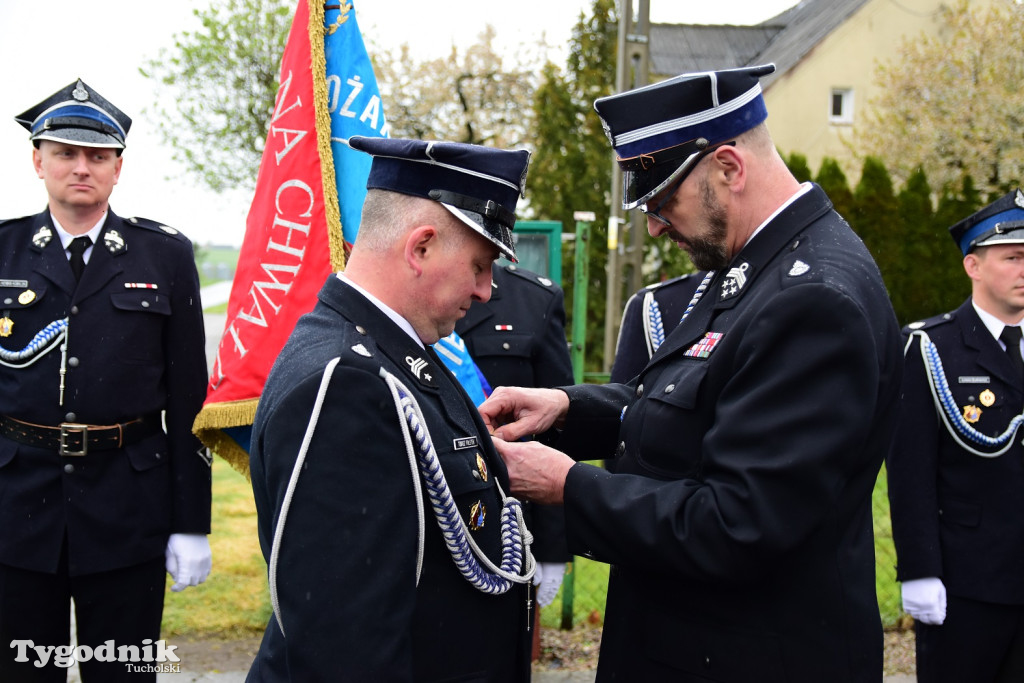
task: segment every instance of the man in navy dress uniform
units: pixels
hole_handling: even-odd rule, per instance
[[[1020,325],[1024,319],[1024,194],[1018,188],[949,228],[964,256],[963,265],[971,285],[971,295],[959,309],[909,325],[899,425],[887,463],[893,535],[898,558],[897,579],[902,582],[903,607],[915,620],[918,680],[927,683],[963,681],[1024,681],[1024,454],[1019,427],[1024,406],[1024,383]]]
[[[570,551],[612,564],[597,680],[748,681],[880,681],[882,670],[882,633],[875,592],[871,493],[895,424],[902,359],[899,329],[879,273],[867,250],[818,186],[800,183],[790,174],[769,136],[759,78],[775,70],[769,65],[686,75],[596,101],[624,173],[624,206],[644,210],[652,236],[666,236],[688,252],[697,268],[709,271],[698,287],[701,296],[639,374],[627,384],[581,385],[560,390],[500,388],[480,407],[517,492],[530,500],[564,504]],[[537,442],[517,442],[521,435],[543,433],[558,427],[556,450]],[[617,456],[615,473],[575,461],[580,460]]]
[[[107,644],[140,648],[159,639],[166,569],[172,573],[175,591],[204,581],[210,569],[209,533],[211,484],[209,455],[190,430],[203,401],[207,374],[198,280],[191,242],[176,230],[143,218],[118,218],[107,203],[120,174],[130,118],[79,79],[15,118],[31,133],[33,164],[49,195],[47,208],[39,214],[0,222],[0,545],[0,681],[63,681],[68,670],[54,665],[54,656],[41,668],[31,647],[65,646],[69,641],[70,603],[74,600],[83,681],[155,680],[155,670],[137,674],[123,661],[104,662],[98,648]]]
[[[516,205],[524,185],[529,153],[448,142],[352,137],[349,146],[373,155],[358,237],[344,272],[328,277],[313,311],[300,319],[270,373],[254,419],[250,468],[273,611],[248,681],[527,681],[530,675],[529,627],[534,607],[526,590],[535,568],[518,501],[507,497],[508,476],[472,401],[429,345],[450,334],[472,304],[491,297],[491,265],[500,253],[515,259],[511,236]]]

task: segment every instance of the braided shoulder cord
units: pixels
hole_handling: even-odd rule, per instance
[[[708,271],[695,291],[691,299],[680,320],[680,325],[689,315],[695,306],[704,294],[716,272],[717,271]]]
[[[501,516],[502,558],[500,567],[495,566],[480,549],[466,530],[465,522],[459,514],[439,462],[420,408],[408,388],[395,376],[381,368],[380,373],[391,389],[396,401],[396,409],[407,424],[415,443],[415,454],[431,505],[448,549],[461,574],[477,589],[487,594],[504,594],[516,583],[529,583],[535,572],[535,563],[530,547],[533,539],[524,522],[521,503],[516,498],[506,497],[499,484],[498,490],[504,501]]]
[[[21,368],[29,366],[42,357],[56,346],[58,342],[62,340],[66,334],[68,325],[68,318],[53,321],[35,335],[28,345],[19,351],[13,351],[0,347],[0,364],[9,367]]]
[[[937,410],[951,436],[962,448],[975,455],[987,458],[999,457],[1013,445],[1014,436],[1024,420],[1024,414],[1018,414],[1010,422],[1006,430],[997,437],[990,437],[973,428],[960,413],[949,387],[936,346],[923,330],[913,331],[912,336],[919,336],[922,357],[925,365],[930,389],[936,404]],[[980,445],[992,447],[1001,446],[999,450],[990,453],[978,450],[966,443],[960,435]]]
[[[644,327],[649,356],[653,356],[663,342],[665,337],[663,322],[659,306],[652,291],[645,292],[643,300],[643,317]]]

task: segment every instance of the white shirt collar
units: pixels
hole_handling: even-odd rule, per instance
[[[106,210],[102,215],[97,223],[87,232],[82,234],[89,236],[92,242],[83,254],[83,260],[87,263],[91,254],[92,248],[97,242],[108,214]],[[62,246],[66,251],[69,244],[74,238],[83,235],[73,235],[67,232],[59,222],[55,216],[51,212],[51,218],[55,229],[61,241]]]
[[[389,318],[412,338],[421,348],[425,348],[424,344],[418,336],[410,323],[403,317],[395,311],[345,275],[344,271],[336,273],[338,278],[352,287],[366,298],[385,314]]]
[[[995,339],[1005,348],[1005,346],[1000,339],[1003,329],[1007,325],[993,315],[982,309],[976,304],[972,297],[972,306],[985,326]],[[1020,325],[1023,319],[1016,324]]]
[[[809,181],[801,184],[800,188],[787,200],[781,205],[764,221],[760,224],[750,236],[744,246],[750,242],[761,230],[785,209],[803,195],[810,191],[813,186]]]

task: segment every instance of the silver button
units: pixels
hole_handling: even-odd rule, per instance
[[[358,333],[362,335],[366,335],[367,334],[365,328],[361,326],[357,325],[355,328]]]
[[[625,450],[625,445],[624,441],[619,443],[616,449],[615,453],[616,457],[620,457],[624,454]]]
[[[64,469],[63,467],[65,473],[70,474],[74,473],[74,469],[75,469],[73,464],[68,463],[64,465]]]
[[[509,350],[510,348],[510,344],[506,342],[505,341],[502,345],[503,349],[505,350]]]
[[[664,392],[664,393],[668,394],[673,392],[675,388],[675,384],[670,384],[665,387]]]
[[[76,315],[79,313],[79,309],[76,305],[71,307],[70,312],[71,314]]]
[[[147,301],[143,301],[141,305],[143,306],[141,307],[148,308],[150,305],[151,304]]]
[[[77,420],[77,415],[73,412],[68,412],[65,417],[65,421],[68,422],[76,422]]]
[[[8,305],[13,303],[13,299],[9,298],[5,298],[4,303]]]
[[[637,398],[639,398],[643,396],[644,391],[644,387],[642,383],[637,386],[635,394]]]
[[[76,357],[72,357],[68,359],[68,365],[71,367],[78,367],[79,363],[79,359]]]

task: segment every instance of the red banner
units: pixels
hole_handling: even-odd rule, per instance
[[[211,372],[206,401],[193,426],[201,441],[241,471],[248,472],[248,438],[257,403],[269,371],[299,317],[311,309],[327,276],[345,265],[330,146],[330,118],[326,110],[327,90],[324,74],[322,5],[310,8],[305,0],[299,1],[281,64],[280,86],[237,267],[228,305],[226,325]]]

